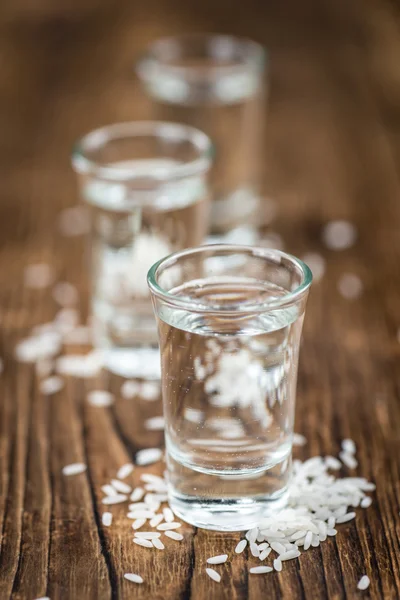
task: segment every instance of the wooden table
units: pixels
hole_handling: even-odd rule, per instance
[[[360,576],[368,572],[372,584],[363,597],[393,599],[400,598],[400,410],[399,406],[400,248],[400,10],[391,0],[319,0],[186,2],[83,0],[79,3],[21,0],[2,4],[0,18],[0,196],[0,259],[1,353],[6,367],[0,381],[0,598],[31,599],[42,596],[75,600],[113,598],[179,599],[333,599],[362,597],[356,588]],[[133,546],[123,510],[116,510],[112,528],[101,527],[101,486],[142,446],[161,443],[161,433],[144,434],[139,427],[144,405],[118,399],[113,408],[93,408],[84,401],[86,390],[97,383],[69,379],[63,391],[51,397],[40,394],[34,368],[14,361],[14,344],[36,324],[52,319],[57,308],[48,291],[28,291],[21,282],[24,265],[40,261],[52,263],[59,279],[71,281],[83,290],[87,275],[82,258],[83,240],[62,237],[57,228],[57,214],[77,201],[74,178],[69,165],[69,151],[74,138],[96,126],[118,120],[147,117],[149,109],[132,74],[133,61],[145,44],[158,36],[197,29],[250,35],[269,46],[271,59],[268,146],[265,162],[265,193],[278,202],[279,213],[271,228],[282,235],[287,249],[293,253],[320,252],[326,259],[326,275],[312,289],[305,326],[299,377],[296,429],[309,439],[299,457],[338,453],[341,439],[351,437],[358,443],[359,474],[377,483],[373,505],[323,545],[288,563],[282,574],[248,578],[245,554],[230,563],[219,586],[204,575],[205,559],[235,543],[239,534],[224,536],[184,527],[185,541],[167,546],[169,551],[149,553]],[[355,246],[341,252],[328,251],[321,242],[322,227],[331,219],[349,219],[359,230]],[[359,299],[343,299],[336,286],[342,273],[358,274],[365,286]],[[60,474],[63,465],[76,461],[88,462],[88,474],[68,479]],[[141,587],[122,579],[127,570],[142,573],[146,582]],[[101,381],[118,394],[121,381],[103,374]]]

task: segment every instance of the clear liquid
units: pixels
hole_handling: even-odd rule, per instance
[[[156,102],[156,117],[162,120],[189,124],[207,133],[215,145],[215,161],[211,176],[213,195],[211,211],[211,224],[213,233],[222,233],[244,225],[255,227],[262,225],[263,219],[263,208],[260,196],[261,157],[262,123],[265,110],[263,89],[259,74],[254,72],[238,71],[224,77],[204,79],[199,82],[190,82],[178,73],[173,77],[168,69],[164,74],[160,74],[149,86],[149,91]]]
[[[92,308],[95,324],[94,328],[97,346],[116,349],[128,349],[144,346],[157,346],[156,327],[146,280],[148,269],[158,260],[174,251],[193,245],[200,245],[206,233],[208,216],[207,212],[208,204],[204,181],[198,177],[173,182],[156,191],[146,189],[146,185],[156,174],[170,169],[178,163],[174,161],[157,159],[112,163],[115,172],[128,170],[136,176],[134,189],[129,189],[127,185],[95,179],[88,180],[82,194],[92,209]]]
[[[163,392],[171,502],[174,509],[185,519],[199,526],[217,529],[244,529],[252,526],[276,501],[283,500],[291,472],[291,453],[299,340],[302,320],[296,305],[265,314],[230,318],[190,314],[165,307],[161,310],[159,325],[163,378]],[[205,280],[174,289],[176,295],[196,295],[204,303],[224,306],[265,301],[268,297],[281,295],[286,291],[277,287],[244,280],[239,284],[233,280],[218,286]]]

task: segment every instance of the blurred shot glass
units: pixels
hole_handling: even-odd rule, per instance
[[[256,228],[263,224],[263,204],[260,198],[260,171],[262,164],[263,123],[265,112],[265,71],[266,55],[262,46],[251,40],[222,35],[204,35],[198,34],[162,39],[152,44],[137,65],[137,73],[151,99],[155,117],[185,123],[205,131],[212,140],[216,148],[215,165],[211,173],[212,191],[211,221],[210,226],[212,234],[223,234],[244,226]]]
[[[146,280],[147,270],[157,259],[193,244],[201,244],[207,231],[209,200],[207,176],[211,164],[212,146],[208,137],[200,131],[183,125],[163,122],[130,122],[110,125],[91,132],[76,143],[72,156],[73,169],[77,172],[80,195],[91,210],[90,257],[91,305],[94,345],[105,350],[107,366],[123,375],[134,376],[136,367],[144,373],[144,364],[153,364],[155,378],[159,372],[159,359],[156,327]]]

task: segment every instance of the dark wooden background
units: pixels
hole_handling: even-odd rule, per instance
[[[77,600],[110,598],[183,599],[334,599],[359,597],[356,586],[361,575],[369,573],[372,587],[362,597],[393,599],[400,598],[400,405],[400,346],[397,336],[400,318],[400,7],[392,0],[207,0],[201,1],[31,0],[3,0],[0,7],[0,272],[1,352],[6,368],[0,380],[0,599],[33,599],[39,596]],[[51,319],[56,308],[48,293],[23,289],[23,266],[36,261],[51,262],[60,278],[83,287],[87,275],[82,261],[83,241],[61,237],[55,224],[60,210],[77,202],[74,178],[69,166],[69,150],[74,139],[94,127],[117,120],[147,117],[148,108],[132,72],[133,61],[145,44],[161,35],[204,30],[250,35],[268,46],[271,58],[265,178],[265,192],[279,203],[279,213],[272,228],[283,236],[286,248],[293,253],[321,252],[327,260],[327,275],[312,289],[305,326],[300,371],[296,429],[310,440],[299,456],[338,452],[341,438],[354,437],[359,449],[359,473],[377,483],[374,504],[327,542],[285,565],[283,573],[249,578],[244,554],[229,565],[219,586],[205,576],[205,558],[238,540],[236,533],[226,537],[185,527],[185,542],[168,545],[168,552],[145,553],[133,545],[121,511],[110,529],[99,526],[101,487],[144,441],[137,412],[142,407],[119,399],[112,409],[92,408],[83,402],[86,383],[72,380],[54,397],[41,396],[33,367],[15,363],[13,345],[35,324]],[[338,253],[323,249],[320,232],[328,219],[349,218],[360,232],[354,248]],[[360,275],[365,289],[359,300],[342,299],[336,287],[343,271]],[[77,460],[88,461],[88,477],[62,478],[61,466]],[[125,571],[141,572],[147,582],[140,587],[122,579]],[[106,383],[117,392],[121,383],[111,377]],[[146,442],[159,443],[161,435],[155,432]]]

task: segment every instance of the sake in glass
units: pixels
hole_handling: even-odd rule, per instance
[[[211,162],[212,145],[208,137],[200,131],[178,124],[159,122],[132,122],[111,125],[91,132],[76,144],[72,158],[73,166],[78,175],[80,194],[91,210],[90,258],[91,300],[93,323],[94,346],[105,349],[107,367],[126,376],[144,375],[159,378],[159,365],[157,331],[146,280],[147,271],[155,261],[175,250],[202,243],[207,231],[209,200],[207,176]]]
[[[210,136],[216,148],[215,164],[211,172],[213,197],[211,208],[211,229],[213,233],[223,234],[244,226],[255,229],[263,224],[263,202],[260,196],[260,183],[262,164],[263,123],[266,115],[266,87],[265,76],[266,54],[264,48],[252,40],[225,35],[205,34],[191,34],[156,40],[137,63],[137,72],[147,93],[151,99],[155,118],[177,121],[199,128]]]
[[[311,271],[303,262],[292,256],[276,250],[244,246],[210,245],[178,252],[156,263],[149,271],[148,280],[158,325],[160,349],[170,505],[178,516],[195,526],[218,530],[247,530],[285,504],[291,475],[291,458],[299,345],[308,292],[312,279]]]

